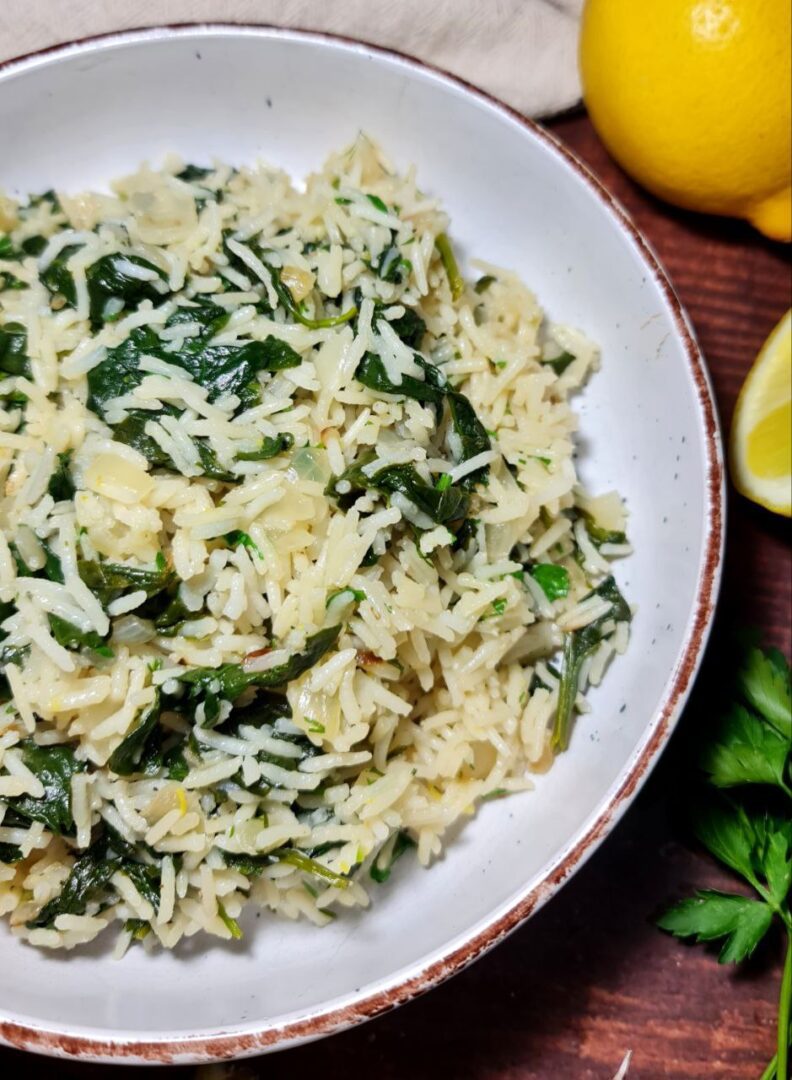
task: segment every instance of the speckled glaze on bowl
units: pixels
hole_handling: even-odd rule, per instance
[[[593,713],[577,723],[571,746],[530,794],[485,805],[429,872],[405,858],[387,886],[375,886],[372,910],[342,917],[325,930],[249,914],[244,941],[224,945],[193,938],[170,955],[133,950],[121,964],[110,960],[106,941],[89,951],[59,957],[26,947],[0,927],[0,1039],[11,1045],[49,1054],[116,1063],[195,1062],[251,1055],[329,1034],[406,1002],[479,957],[547,901],[593,851],[625,810],[670,737],[704,650],[716,600],[723,541],[723,476],[718,426],[708,377],[686,317],[653,253],[620,208],[577,160],[540,129],[463,82],[393,53],[323,35],[228,25],[201,25],[128,32],[69,45],[10,62],[0,67],[0,134],[8,152],[0,165],[0,185],[14,194],[51,187],[82,190],[173,150],[198,163],[215,156],[241,164],[261,156],[301,176],[362,129],[381,141],[399,168],[415,161],[423,189],[444,199],[460,251],[518,269],[552,317],[581,326],[603,346],[603,366],[579,400],[581,469],[593,489],[617,488],[627,496],[635,554],[617,568],[617,577],[637,611],[630,648],[592,699]]]

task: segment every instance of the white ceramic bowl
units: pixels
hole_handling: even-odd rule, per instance
[[[245,941],[228,945],[195,938],[171,955],[148,956],[138,948],[118,964],[107,956],[107,945],[61,957],[34,950],[0,928],[0,1037],[10,1044],[45,1052],[116,1061],[195,1061],[257,1053],[338,1030],[403,1002],[472,961],[545,902],[593,850],[624,811],[670,735],[704,648],[716,594],[722,546],[723,485],[717,422],[707,376],[684,314],[652,252],[621,211],[581,165],[544,133],[479,92],[404,57],[325,36],[232,26],[198,26],[127,33],[68,46],[6,64],[0,71],[0,185],[16,194],[56,187],[80,191],[173,150],[200,164],[215,155],[240,164],[262,156],[300,177],[362,129],[379,139],[399,167],[416,162],[422,188],[443,199],[459,250],[517,269],[552,316],[580,326],[602,345],[603,366],[580,399],[582,472],[595,489],[617,488],[627,496],[635,554],[616,571],[627,595],[638,608],[629,650],[592,698],[594,713],[578,722],[570,747],[532,793],[485,805],[429,872],[404,858],[388,886],[376,887],[373,907],[320,930],[267,917],[249,920]]]

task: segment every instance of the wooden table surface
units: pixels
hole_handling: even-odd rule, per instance
[[[634,1051],[629,1080],[671,1078],[746,1080],[757,1078],[774,1050],[776,1000],[781,964],[781,939],[773,936],[741,972],[718,967],[714,953],[680,944],[657,931],[650,921],[660,905],[699,886],[729,887],[729,878],[689,841],[678,802],[690,733],[716,709],[733,629],[752,624],[789,656],[791,644],[790,522],[771,517],[730,492],[726,570],[717,624],[702,673],[679,729],[659,766],[616,832],[555,900],[501,946],[459,976],[410,1005],[331,1039],[246,1064],[239,1074],[270,1079],[365,1077],[369,1080],[610,1080],[628,1049]],[[725,431],[743,378],[768,332],[791,304],[790,249],[769,243],[743,224],[692,215],[663,206],[631,183],[608,157],[586,117],[578,115],[553,122],[552,129],[584,159],[622,201],[656,249],[692,319],[711,371]],[[121,1069],[64,1064],[0,1050],[0,1076],[100,1078],[121,1076]],[[191,1070],[159,1070],[162,1080],[190,1075]]]

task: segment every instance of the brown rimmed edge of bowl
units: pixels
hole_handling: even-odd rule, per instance
[[[244,1033],[224,1032],[183,1040],[103,1039],[46,1030],[11,1021],[0,1021],[0,1044],[45,1055],[112,1064],[183,1064],[216,1062],[247,1057],[314,1040],[370,1020],[411,1001],[468,966],[500,942],[545,904],[591,855],[617,823],[648,776],[673,731],[702,660],[714,616],[720,580],[725,534],[725,481],[719,422],[709,375],[686,313],[652,247],[620,204],[584,163],[551,133],[494,96],[446,70],[399,51],[340,34],[241,22],[221,21],[153,25],[93,35],[58,44],[0,62],[0,73],[35,66],[34,62],[103,44],[124,44],[215,31],[326,42],[380,55],[455,85],[520,125],[552,150],[581,177],[623,231],[629,235],[666,300],[685,352],[696,387],[703,422],[707,480],[706,501],[706,529],[698,594],[690,629],[671,686],[648,728],[652,732],[606,806],[542,882],[482,931],[416,974],[349,1004],[274,1028]]]

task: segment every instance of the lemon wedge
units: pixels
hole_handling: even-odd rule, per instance
[[[740,493],[770,510],[788,516],[792,516],[792,309],[779,323],[767,339],[748,374],[737,401],[731,430],[730,453],[732,480]]]

